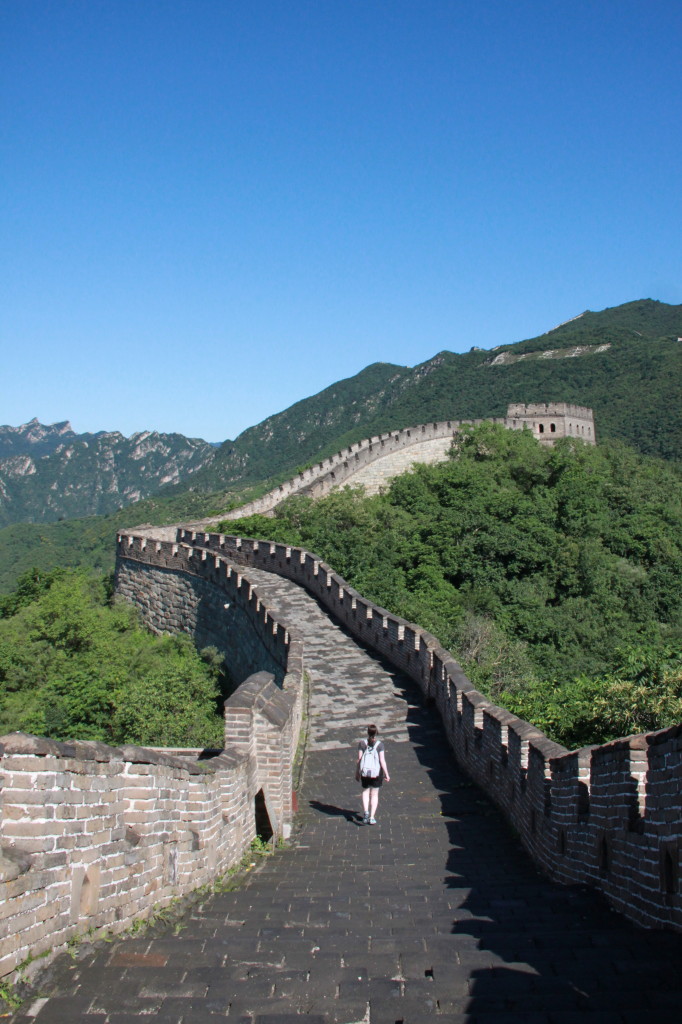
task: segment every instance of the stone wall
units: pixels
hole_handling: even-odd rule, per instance
[[[224,520],[238,519],[255,514],[271,515],[276,507],[287,498],[300,493],[319,499],[344,484],[365,486],[368,493],[374,493],[390,479],[417,463],[439,461],[446,459],[452,438],[466,425],[477,425],[485,422],[498,423],[509,429],[528,427],[542,444],[551,445],[561,437],[576,436],[592,444],[596,443],[593,412],[590,408],[564,403],[532,404],[527,405],[516,403],[508,406],[507,416],[503,418],[440,421],[402,429],[363,440],[313,465],[259,498],[218,517],[207,518],[192,524],[196,527],[207,528]]]
[[[301,725],[303,694],[303,646],[301,640],[273,617],[244,575],[214,555],[171,543],[121,539],[118,578],[121,589],[140,604],[148,621],[160,630],[185,628],[233,655],[237,645],[225,603],[245,634],[254,668],[272,667],[247,677],[225,704],[225,749],[218,755],[193,751],[163,751],[81,742],[60,743],[16,733],[0,738],[1,815],[0,820],[0,977],[11,973],[29,956],[59,952],[71,939],[87,931],[122,931],[137,919],[217,877],[238,861],[257,833],[258,822],[275,836],[288,836],[291,824],[293,764]],[[241,657],[240,672],[248,668],[248,658]]]
[[[410,448],[414,454],[408,463],[431,460],[422,458],[421,448],[427,449],[430,442],[439,439],[452,439],[464,424],[476,425],[485,422],[505,423],[504,418],[492,418],[488,420],[441,421],[409,428],[376,436],[359,442],[315,464],[277,487],[260,498],[220,516],[206,519],[194,525],[209,526],[222,520],[240,518],[258,513],[268,515],[280,503],[294,494],[305,494],[315,498],[322,497],[335,488],[355,480],[356,475],[366,467],[393,454]],[[444,458],[450,445],[446,444],[441,450]]]
[[[506,426],[511,429],[530,428],[537,439],[544,445],[551,446],[559,439],[565,437],[577,437],[589,444],[596,444],[593,409],[568,403],[559,403],[509,404],[507,412]]]
[[[682,928],[682,899],[680,895],[680,847],[682,840],[682,726],[569,752],[534,727],[486,699],[471,684],[453,657],[429,633],[391,614],[363,598],[316,556],[303,550],[279,544],[178,529],[178,543],[220,554],[235,564],[250,565],[293,579],[317,597],[355,636],[417,682],[428,700],[435,701],[458,763],[503,811],[532,857],[548,873],[561,882],[587,884],[602,892],[617,909],[644,926]]]
[[[165,542],[162,548],[144,538],[135,538],[125,551],[119,547],[116,574],[116,592],[139,608],[145,625],[158,634],[189,633],[200,649],[212,644],[224,655],[224,664],[233,683],[239,684],[256,668],[272,672],[278,685],[282,683],[287,664],[288,650],[287,629],[274,621],[246,577],[227,563],[215,564],[215,558],[194,557],[192,549]]]
[[[412,446],[405,447],[389,453],[357,470],[349,481],[353,487],[362,487],[366,495],[373,495],[388,487],[393,478],[412,469],[415,464],[430,464],[445,461],[452,445],[454,435],[450,433],[444,437],[428,439]]]

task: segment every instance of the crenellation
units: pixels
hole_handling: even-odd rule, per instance
[[[668,875],[679,870],[682,757],[682,727],[572,752],[549,740],[536,728],[490,702],[472,686],[453,657],[429,633],[376,606],[352,589],[317,556],[294,547],[227,536],[208,535],[204,541],[208,550],[218,547],[248,575],[248,564],[281,574],[307,588],[355,634],[409,675],[436,704],[458,762],[507,815],[534,859],[560,881],[589,884],[603,891],[615,905],[643,924],[680,928],[682,913],[679,889],[662,897],[659,878],[650,866],[658,863],[665,843]],[[252,735],[247,726],[242,733],[245,739]]]
[[[270,672],[247,677],[226,704],[225,720],[236,724],[227,734],[225,751],[210,761],[196,761],[199,752],[167,752],[127,745],[116,749],[100,743],[64,743],[17,734],[1,738],[3,802],[0,841],[20,868],[4,873],[2,908],[12,929],[0,937],[0,975],[7,975],[30,953],[34,956],[63,948],[70,939],[88,928],[120,930],[181,894],[205,883],[236,862],[256,834],[255,795],[266,791],[266,807],[276,835],[288,835],[292,813],[292,768],[302,713],[303,655],[301,640],[263,604],[246,575],[227,574],[224,562],[206,558],[194,539],[192,556],[175,533],[153,544],[141,543],[144,538],[119,535],[119,592],[130,596],[161,632],[172,623],[197,635],[203,624],[197,605],[206,602],[214,625],[204,631],[225,648],[231,641],[225,634],[225,595],[238,604],[240,627],[252,629],[251,657],[259,667],[265,662],[275,666],[280,687]],[[243,737],[237,724],[244,711],[250,723]],[[36,915],[36,904],[50,908]]]
[[[451,655],[429,633],[368,601],[314,554],[292,546],[179,527],[118,535],[117,592],[137,604],[149,625],[159,632],[185,629],[202,645],[214,643],[240,675],[241,683],[225,705],[225,749],[216,757],[197,763],[197,751],[165,751],[78,742],[68,744],[17,734],[2,738],[3,800],[0,841],[22,865],[8,868],[3,885],[11,920],[25,923],[25,930],[0,941],[0,972],[10,972],[29,952],[60,947],[86,927],[123,926],[235,863],[256,833],[254,800],[262,792],[273,827],[286,833],[292,814],[292,765],[301,719],[305,638],[275,616],[248,575],[250,566],[280,574],[306,588],[338,616],[352,634],[376,650],[416,682],[438,710],[457,762],[502,810],[537,863],[560,882],[590,885],[604,893],[619,910],[646,926],[682,929],[680,882],[682,791],[682,726],[570,752],[480,694]],[[87,885],[91,906],[85,909],[75,891],[76,869],[91,870],[99,872]],[[52,917],[47,929],[26,902],[49,892]]]
[[[551,445],[560,437],[570,436],[579,437],[593,445],[596,439],[592,409],[567,403],[538,403],[526,405],[514,403],[509,405],[506,417],[491,417],[487,419],[450,420],[419,425],[385,433],[359,442],[316,464],[257,499],[220,516],[203,520],[195,526],[207,526],[225,519],[236,519],[255,514],[272,515],[276,506],[292,494],[306,494],[315,498],[323,497],[337,487],[348,484],[364,486],[368,493],[375,493],[393,476],[409,468],[414,463],[440,461],[446,458],[453,439],[463,426],[488,422],[497,423],[509,429],[530,428],[541,443]]]

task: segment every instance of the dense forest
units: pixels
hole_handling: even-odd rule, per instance
[[[47,573],[35,570],[23,574],[14,593],[0,599],[0,734],[18,730],[56,739],[99,740],[113,745],[130,743],[153,746],[223,747],[220,656],[210,647],[198,654],[189,636],[155,637],[141,626],[135,608],[112,600],[112,578],[57,568]]]
[[[573,438],[544,449],[530,434],[485,424],[460,434],[446,463],[418,467],[393,481],[386,493],[371,498],[349,487],[317,502],[296,496],[278,508],[274,518],[256,516],[223,524],[224,531],[301,545],[318,554],[369,599],[432,632],[459,658],[477,688],[570,747],[682,721],[682,477],[677,469],[613,441],[592,448]],[[0,733],[16,729],[53,737],[178,746],[221,746],[221,660],[213,649],[197,653],[188,637],[154,637],[141,627],[135,610],[112,599],[111,577],[80,570],[25,571],[13,593],[0,599]]]
[[[499,366],[490,366],[490,353],[476,352],[461,356],[446,353],[410,373],[409,379],[395,377],[392,384],[369,398],[355,399],[354,377],[278,415],[275,426],[268,421],[242,435],[252,448],[238,456],[243,462],[243,479],[223,480],[232,474],[218,468],[225,452],[221,449],[211,470],[201,470],[194,476],[194,491],[169,488],[112,515],[37,524],[17,523],[0,529],[0,594],[13,588],[19,575],[33,566],[89,566],[105,572],[113,568],[115,530],[137,523],[165,524],[217,515],[248,501],[295,474],[298,469],[373,434],[440,419],[504,416],[509,401],[558,400],[593,406],[599,444],[615,438],[642,452],[678,465],[682,445],[682,422],[678,383],[682,376],[682,344],[670,338],[645,342],[634,336],[603,343],[612,345],[608,352],[576,359],[537,359]],[[576,343],[594,341],[594,335],[580,336],[576,329],[567,336]],[[558,332],[554,332],[542,343],[559,347]],[[360,417],[356,427],[338,432],[355,417]],[[358,376],[375,382],[369,368]],[[315,426],[320,418],[331,420],[322,427]],[[307,406],[305,417],[298,406]],[[246,479],[259,481],[246,485]]]
[[[18,523],[0,529],[0,594],[7,594],[15,587],[20,576],[36,567],[46,572],[56,567],[82,568],[101,573],[113,572],[117,531],[131,523],[131,509],[123,509],[112,515],[70,519],[55,523]],[[172,498],[151,497],[134,504],[134,522],[158,525],[184,521],[220,514],[230,505],[223,493],[205,495],[187,491]],[[244,491],[242,502],[246,502],[258,492]]]
[[[641,452],[674,461],[679,459],[682,446],[682,412],[679,401],[679,381],[682,374],[682,307],[645,299],[596,312],[588,312],[540,336],[513,344],[503,344],[490,351],[475,349],[461,353],[443,351],[414,368],[378,362],[244,431],[235,442],[227,441],[217,450],[213,464],[192,477],[194,487],[241,486],[269,478],[276,482],[292,475],[291,467],[333,454],[349,444],[394,429],[440,420],[504,417],[509,402],[567,401],[594,408],[599,439],[620,439]],[[497,362],[502,355],[512,357],[509,362]]]
[[[486,351],[476,349],[460,354],[444,351],[414,368],[378,362],[273,416],[213,450],[205,465],[179,484],[168,484],[154,495],[107,516],[72,519],[63,522],[15,523],[0,529],[0,594],[11,590],[21,573],[34,566],[89,566],[105,572],[113,567],[115,529],[141,523],[166,524],[217,515],[240,505],[294,475],[299,467],[322,459],[368,436],[436,420],[504,417],[509,402],[568,401],[594,408],[598,440],[619,439],[638,451],[679,464],[682,447],[682,406],[679,401],[679,382],[682,377],[682,307],[645,299],[596,312],[588,312],[536,338]],[[50,518],[35,507],[49,504],[56,519],[57,511],[52,486],[41,496],[38,480],[49,477],[49,465],[25,476],[21,485],[35,508],[29,518]],[[79,464],[82,477],[71,481],[84,496],[103,486],[96,463],[75,459],[69,473]],[[142,477],[153,467],[146,462],[124,470],[143,494],[151,488]],[[69,498],[67,515],[76,515],[74,502]],[[80,516],[92,506],[84,502]],[[116,502],[127,500],[120,492]]]
[[[546,450],[527,432],[513,432],[488,424],[465,432],[455,443],[450,460],[397,477],[386,494],[369,498],[349,488],[316,502],[295,496],[278,509],[274,519],[255,516],[222,524],[226,532],[302,545],[319,555],[366,597],[433,632],[459,658],[475,684],[489,696],[571,747],[682,721],[682,478],[677,470],[612,441],[594,448],[569,438]]]

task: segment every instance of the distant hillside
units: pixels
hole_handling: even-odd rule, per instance
[[[179,434],[162,434],[150,431],[133,434],[129,439],[118,433],[76,434],[67,421],[46,427],[35,419],[20,427],[0,426],[0,525],[22,522],[51,522],[59,519],[109,513],[158,491],[165,484],[184,482],[214,457],[215,447],[201,440],[186,438]]]
[[[381,432],[430,421],[505,415],[508,402],[569,401],[594,408],[598,437],[619,438],[641,452],[676,461],[682,450],[682,403],[678,400],[682,371],[682,305],[673,306],[647,299],[595,313],[588,312],[536,338],[488,351],[475,350],[459,355],[444,351],[412,369],[379,362],[245,431],[233,442],[225,442],[209,467],[197,474],[192,486],[211,488],[239,486],[269,478],[283,479],[298,465],[331,454],[347,444]]]
[[[23,428],[0,428],[0,489],[4,483],[2,464],[9,443],[15,445],[13,458],[29,455],[37,465],[44,459],[40,474],[25,474],[24,515],[38,518],[43,504],[53,516],[60,491],[65,491],[59,515],[82,515],[97,508],[100,500],[114,514],[106,518],[31,526],[26,524],[0,529],[0,591],[11,589],[18,573],[35,563],[44,569],[56,564],[110,566],[113,561],[113,540],[116,528],[143,522],[166,523],[218,514],[292,476],[297,468],[334,453],[350,443],[392,429],[438,420],[504,416],[508,402],[568,401],[594,408],[598,439],[618,438],[640,452],[680,464],[682,448],[682,341],[682,305],[673,306],[647,299],[594,313],[588,311],[531,340],[458,355],[445,351],[413,369],[380,362],[267,419],[217,448],[176,435],[134,435],[127,444],[177,441],[187,461],[155,454],[130,459],[130,468],[119,474],[117,490],[109,461],[108,485],[96,476],[97,459],[88,462],[88,452],[101,450],[87,438],[124,438],[120,435],[79,435],[89,446],[68,457],[64,453],[71,445],[69,424],[56,424],[39,438],[39,424],[29,424],[34,438],[17,436]],[[177,482],[160,485],[174,463]],[[142,467],[157,475],[149,482],[140,480]],[[137,490],[151,497],[128,505]],[[21,502],[17,496],[11,510],[18,516]],[[75,471],[85,466],[85,479]]]
[[[445,351],[413,368],[378,362],[271,417],[218,446],[177,434],[139,433],[127,439],[119,433],[75,434],[67,421],[47,428],[35,420],[22,427],[0,427],[0,526],[20,521],[41,522],[113,512],[157,492],[173,496],[189,487],[200,492],[234,492],[266,482],[281,482],[301,466],[373,434],[433,420],[504,416],[508,402],[569,401],[593,407],[599,437],[618,437],[644,453],[678,461],[682,447],[682,406],[678,396],[682,367],[682,308],[650,300],[641,300],[596,313],[587,311],[538,337],[486,351],[475,349],[460,355]]]

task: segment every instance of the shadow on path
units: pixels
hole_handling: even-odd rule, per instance
[[[310,799],[309,805],[312,809],[326,815],[335,816],[342,816],[350,823],[358,825],[362,825],[362,816],[357,812],[346,808],[342,808],[331,804],[326,804],[319,801]]]
[[[422,706],[410,683],[401,687],[409,706],[407,719],[411,748],[433,786],[434,810],[444,827],[448,847],[439,880],[432,879],[453,912],[449,930],[458,970],[467,976],[467,997],[450,1011],[466,1014],[465,1020],[557,1024],[589,1020],[602,1024],[682,1020],[682,936],[670,932],[642,930],[614,912],[600,895],[586,888],[554,884],[538,872],[511,829],[494,806],[457,768],[436,711]],[[425,944],[434,951],[433,978],[454,968],[452,956],[438,962],[448,944],[425,935]],[[436,871],[435,857],[422,867],[429,878]]]
[[[240,888],[200,897],[186,912],[176,935],[160,927],[58,960],[36,1003],[15,1018],[17,1024],[210,1024],[225,1020],[242,1024],[291,1024],[302,1016],[314,1024],[421,1024],[432,1019],[443,1024],[641,1024],[682,1020],[682,935],[643,931],[623,920],[588,890],[558,886],[541,877],[498,811],[456,766],[436,711],[424,706],[417,686],[346,638],[279,580],[270,592],[316,641],[308,656],[313,685],[311,734],[292,842],[245,876]],[[379,720],[392,782],[382,787],[376,827],[359,827],[360,787],[354,778],[357,742],[370,720]]]

